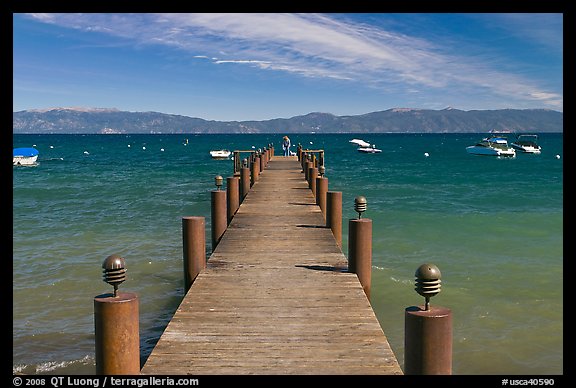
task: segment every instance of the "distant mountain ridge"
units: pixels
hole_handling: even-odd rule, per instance
[[[563,112],[544,109],[527,109],[475,110],[466,111],[450,108],[435,110],[408,108],[396,108],[359,115],[349,116],[338,116],[328,113],[313,112],[306,115],[258,121],[216,121],[179,115],[151,112],[134,112],[122,111],[112,108],[94,108],[68,107],[63,108],[37,109],[13,112],[13,133],[46,134],[191,134],[258,133],[419,133],[486,133],[491,131],[522,132],[563,132]]]

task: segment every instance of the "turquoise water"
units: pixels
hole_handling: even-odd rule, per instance
[[[373,273],[371,303],[402,367],[404,354],[404,309],[424,302],[414,290],[414,272],[424,261],[437,265],[442,273],[442,290],[430,303],[450,308],[453,314],[453,374],[563,374],[563,135],[540,133],[541,155],[519,155],[512,159],[468,155],[464,149],[482,138],[485,134],[393,134],[345,135],[293,134],[292,145],[300,143],[306,148],[324,149],[329,190],[343,192],[343,252],[347,254],[347,219],[356,217],[353,207],[355,196],[365,195],[369,205],[364,217],[373,219]],[[194,215],[206,217],[208,246],[210,241],[210,191],[214,189],[214,175],[231,176],[233,162],[211,160],[208,150],[222,148],[247,150],[273,143],[279,151],[281,135],[13,135],[14,147],[35,146],[40,152],[38,166],[13,168],[13,371],[34,374],[94,374],[94,342],[93,297],[111,289],[102,279],[101,262],[111,254],[121,254],[127,261],[128,278],[119,288],[140,295],[140,331],[143,360],[149,354],[183,296],[181,217]],[[361,154],[347,141],[355,137],[370,141],[384,151],[380,154]]]

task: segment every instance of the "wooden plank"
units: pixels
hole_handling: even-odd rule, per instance
[[[208,261],[206,269],[199,274],[141,370],[141,374],[401,374],[401,369],[355,274],[347,273],[347,260],[335,241],[314,198],[295,157],[277,157],[272,159],[244,200]]]

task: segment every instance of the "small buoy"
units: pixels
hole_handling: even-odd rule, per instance
[[[146,150],[146,147],[144,146],[141,148],[144,150]]]
[[[159,149],[163,152],[164,150],[164,148]]]
[[[425,157],[429,157],[429,153],[427,152],[425,152],[424,155]]]
[[[126,146],[129,148],[132,146],[129,144]]]
[[[88,155],[90,153],[88,151],[84,151],[84,154]]]
[[[313,144],[313,142],[311,141],[308,143]]]
[[[55,147],[52,145],[51,144],[49,148],[53,149]]]
[[[254,149],[255,149],[255,146],[253,144],[251,148]]]
[[[558,153],[556,156],[557,159],[560,159],[560,155]]]

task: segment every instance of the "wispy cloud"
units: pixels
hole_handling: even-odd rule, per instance
[[[467,57],[458,53],[457,47],[444,47],[442,43],[404,34],[330,15],[312,14],[206,14],[31,14],[37,20],[71,28],[103,33],[127,39],[138,44],[163,45],[174,47],[189,53],[192,57],[211,61],[216,65],[234,65],[249,66],[264,70],[286,72],[308,77],[327,78],[360,82],[375,88],[417,90],[421,88],[463,88],[470,91],[479,89],[509,98],[540,102],[555,108],[562,108],[562,95],[542,88],[536,82],[511,71],[502,71],[490,65],[494,59],[484,61],[481,57]],[[543,28],[532,33],[542,41],[552,39]],[[508,17],[517,26],[526,19]]]

